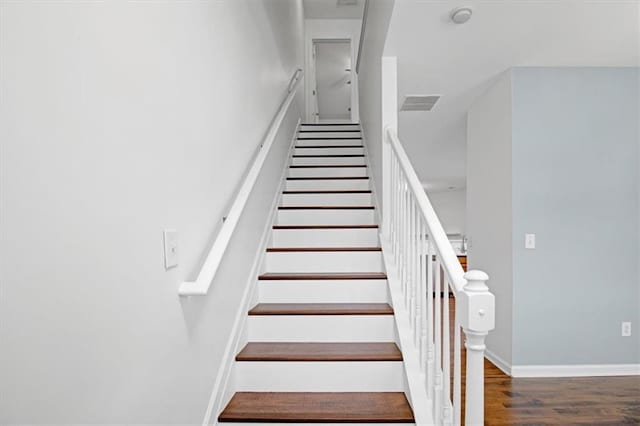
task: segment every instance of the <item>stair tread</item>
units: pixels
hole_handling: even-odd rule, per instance
[[[339,246],[341,247],[270,247],[265,250],[268,252],[347,252],[351,251],[368,252],[378,252],[382,251],[382,247],[369,247],[365,246],[351,247],[345,247]]]
[[[360,130],[358,129],[344,129],[334,130],[330,130],[324,129],[326,130],[299,130],[299,133],[309,133],[328,132],[360,132]]]
[[[378,229],[379,225],[372,224],[374,225],[274,225],[272,229],[286,230],[309,229],[364,229]]]
[[[330,123],[325,122],[321,123],[300,123],[301,126],[358,126],[361,124],[359,123],[344,122]]]
[[[300,149],[326,149],[347,148],[362,148],[365,146],[361,145],[306,145],[301,146],[297,145],[293,148]]]
[[[400,392],[239,392],[234,394],[231,400],[219,417],[219,422],[324,422],[329,423],[333,422],[354,423],[360,422],[381,423],[413,423],[414,419],[412,410],[404,393]]]
[[[249,342],[236,357],[236,361],[402,361],[402,355],[396,344],[392,342],[344,342],[336,343],[282,342]]]
[[[393,308],[387,303],[259,303],[249,311],[249,315],[393,315]]]
[[[387,275],[382,272],[352,273],[324,273],[320,272],[318,273],[265,273],[259,276],[259,280],[381,280],[379,279],[387,280]]]
[[[362,138],[363,137],[342,136],[328,137],[324,137],[312,136],[304,138],[298,137],[297,140],[361,140]]]
[[[331,158],[338,157],[336,158],[347,157],[363,157],[366,155],[362,154],[307,154],[303,155],[299,154],[295,154],[291,156],[294,158]]]
[[[349,165],[337,164],[333,165],[329,164],[325,164],[319,165],[314,164],[310,165],[290,165],[289,168],[365,168],[368,166],[366,165]]]
[[[327,210],[325,209],[332,210],[347,210],[351,209],[360,210],[372,210],[376,208],[373,206],[360,206],[355,205],[351,206],[279,206],[278,209],[283,210]]]
[[[369,194],[373,192],[370,190],[285,190],[282,194],[364,194],[366,193]]]
[[[367,176],[318,176],[314,177],[287,177],[286,180],[367,180],[370,178]]]

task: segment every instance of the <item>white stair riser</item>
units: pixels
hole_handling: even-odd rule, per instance
[[[285,281],[276,280],[272,281],[260,281],[258,285],[259,301],[263,303],[388,303],[389,299],[386,280],[299,280]]]
[[[296,146],[334,146],[338,145],[342,146],[347,145],[361,145],[363,144],[362,140],[356,139],[301,139],[303,140],[298,139],[296,142]]]
[[[294,155],[351,155],[355,154],[362,155],[364,154],[364,149],[360,147],[343,147],[339,148],[294,148]]]
[[[356,273],[367,272],[384,272],[383,260],[381,252],[367,252],[353,251],[351,252],[267,252],[265,260],[265,271],[277,273],[300,273],[323,272],[327,273],[352,272]]]
[[[318,194],[283,194],[282,201],[282,206],[367,206],[371,206],[372,204],[371,193],[346,193],[326,194],[320,193]]]
[[[292,157],[292,165],[365,165],[365,157]]]
[[[355,209],[351,210],[347,209],[326,209],[302,210],[294,209],[292,210],[279,210],[277,221],[279,225],[364,225],[375,224],[374,209]]]
[[[338,138],[336,139],[344,138],[361,138],[361,131],[354,132],[346,131],[334,131],[330,132],[326,131],[319,131],[305,132],[307,131],[298,133],[298,138],[332,138],[330,139]],[[302,130],[308,130],[307,128]],[[352,140],[358,140],[354,139]]]
[[[362,177],[367,176],[367,167],[313,167],[311,168],[290,168],[288,176],[291,177]]]
[[[265,315],[249,315],[248,320],[248,340],[255,342],[396,342],[395,326],[393,315]]]
[[[365,247],[378,246],[378,228],[367,228],[363,229],[279,229],[273,230],[271,247]]]
[[[360,126],[358,124],[340,125],[314,125],[310,124],[308,125],[304,124],[300,126],[300,130],[311,131],[331,131],[338,130],[336,131],[353,130],[360,130]]]
[[[287,190],[369,190],[369,179],[311,179],[307,180],[287,180],[285,188]]]
[[[242,361],[235,364],[236,391],[301,392],[338,392],[361,391],[377,392],[386,391],[404,391],[403,372],[403,365],[401,361],[378,361],[362,362],[358,361],[344,362],[339,361],[331,362],[298,362],[280,361],[276,362],[260,361]]]

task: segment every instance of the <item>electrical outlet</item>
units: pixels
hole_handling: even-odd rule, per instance
[[[630,337],[631,335],[631,322],[622,322],[621,329],[621,333],[622,337]]]
[[[525,234],[525,248],[528,249],[535,249],[536,245],[536,235],[534,234]]]

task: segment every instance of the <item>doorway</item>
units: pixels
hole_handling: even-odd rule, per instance
[[[315,122],[329,122],[351,121],[352,113],[352,61],[351,40],[347,39],[314,39],[312,48],[313,62],[315,74],[315,84],[311,94],[313,98],[312,107]]]

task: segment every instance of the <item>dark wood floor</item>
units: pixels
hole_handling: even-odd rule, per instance
[[[486,359],[485,362],[485,422],[486,426],[511,425],[640,425],[640,376],[611,377],[555,378],[511,378]],[[454,299],[450,297],[449,302],[453,318]]]

